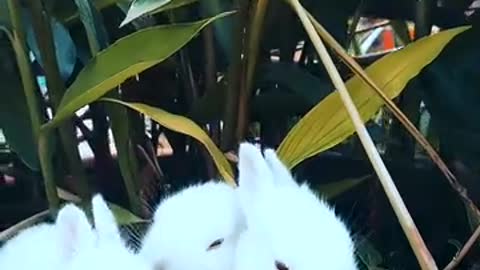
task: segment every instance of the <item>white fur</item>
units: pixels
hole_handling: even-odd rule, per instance
[[[101,195],[95,195],[92,201],[93,218],[96,228],[92,228],[84,212],[72,204],[65,205],[59,212],[55,224],[42,224],[26,229],[10,240],[0,251],[0,270],[7,270],[83,270],[87,269],[92,270],[114,269],[119,270],[154,270],[147,262],[127,248],[121,237],[114,217]]]
[[[357,265],[354,256],[354,245],[350,234],[345,225],[335,214],[331,207],[317,197],[306,184],[298,185],[289,171],[278,158],[273,150],[266,150],[263,157],[260,151],[253,144],[241,143],[239,151],[239,181],[238,194],[245,216],[247,224],[247,229],[241,236],[237,247],[234,270],[277,270],[276,262],[281,262],[291,270],[357,270]]]
[[[154,214],[153,222],[143,241],[140,254],[155,266],[155,270],[222,270],[231,269],[237,240],[239,232],[244,229],[243,219],[239,214],[239,208],[234,189],[224,182],[209,181],[209,182],[188,187],[162,201],[159,205]],[[219,239],[223,239],[222,243],[215,248],[209,249],[210,244]]]
[[[77,253],[81,249],[89,245],[93,238],[92,229],[84,213],[78,208],[72,204],[68,204],[59,211],[55,224],[48,224],[46,223],[33,226],[22,231],[17,235],[8,241],[0,251],[0,269],[5,270],[29,269],[48,270],[63,270],[70,261]]]
[[[102,270],[106,269],[127,270],[135,269],[136,270],[152,270],[153,268],[144,260],[127,247],[121,236],[114,216],[101,195],[97,194],[92,198],[92,206],[93,218],[95,226],[95,236],[94,241],[91,241],[89,246],[79,251],[69,265],[68,270]]]

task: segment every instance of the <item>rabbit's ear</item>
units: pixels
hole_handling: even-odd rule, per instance
[[[93,218],[96,232],[100,241],[114,241],[112,242],[122,243],[122,241],[116,220],[112,212],[103,198],[101,194],[96,194],[92,199],[92,206]]]
[[[91,226],[84,212],[73,204],[68,203],[58,213],[55,225],[59,238],[61,250],[63,255],[62,259],[69,260],[73,257],[78,250],[92,246],[94,243],[94,234]]]
[[[294,186],[298,186],[291,173],[281,160],[278,157],[276,153],[273,149],[266,149],[264,152],[265,159],[272,172],[275,185],[280,185],[287,186],[285,185]]]
[[[239,159],[238,163],[239,175],[239,189],[244,190],[250,193],[256,193],[264,190],[273,187],[273,175],[260,150],[252,144],[248,143],[241,143],[239,147]]]
[[[239,158],[238,165],[239,173],[238,188],[239,202],[246,219],[246,223],[248,224],[252,222],[251,217],[251,213],[253,213],[257,200],[274,187],[273,177],[272,173],[263,156],[260,150],[256,148],[253,144],[245,143],[241,143],[239,147]]]

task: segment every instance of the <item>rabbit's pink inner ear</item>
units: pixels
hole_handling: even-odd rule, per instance
[[[94,239],[92,228],[84,212],[73,204],[66,204],[59,212],[56,221],[55,226],[58,233],[58,238],[60,249],[63,254],[63,259],[70,260],[79,249],[93,245]]]
[[[114,215],[103,198],[101,194],[96,194],[92,199],[92,206],[93,218],[97,234],[99,240],[104,241],[113,241],[118,243],[122,243],[122,241],[116,220]]]
[[[291,173],[289,169],[285,165],[278,157],[276,153],[273,149],[266,149],[264,152],[266,162],[270,168],[273,175],[273,180],[276,185],[285,185],[298,186]]]
[[[238,185],[240,190],[247,190],[250,192],[257,192],[262,190],[273,186],[273,177],[272,173],[263,156],[260,150],[252,144],[248,143],[241,143],[239,149],[239,162],[238,160],[239,178]]]

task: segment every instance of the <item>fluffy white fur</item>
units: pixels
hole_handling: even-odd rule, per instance
[[[90,241],[89,246],[80,250],[72,260],[67,270],[83,270],[87,269],[92,270],[117,269],[124,270],[152,270],[153,267],[127,247],[121,236],[114,216],[101,195],[95,195],[92,200],[92,206],[93,218],[95,226],[95,237]]]
[[[190,186],[163,200],[155,211],[152,225],[142,241],[141,255],[154,265],[156,270],[220,270],[231,269],[237,240],[239,232],[245,228],[240,212],[234,188],[222,182],[210,181],[206,183]],[[222,241],[219,245],[217,239]],[[217,241],[217,245],[211,246]]]
[[[101,195],[95,195],[92,201],[95,230],[90,224],[84,212],[72,204],[68,204],[59,211],[55,224],[42,224],[26,229],[10,240],[0,251],[0,270],[27,270],[31,269],[42,270],[97,270],[112,269],[129,270],[133,269],[140,270],[150,270],[154,269],[146,262],[127,248],[121,237],[114,217]]]
[[[68,204],[59,211],[55,224],[47,224],[47,223],[36,225],[22,231],[17,235],[8,241],[0,251],[0,269],[5,270],[29,269],[48,270],[63,270],[73,258],[77,252],[87,246],[89,242],[93,240],[92,229],[84,213],[78,208],[72,204]]]
[[[338,270],[357,270],[357,265],[354,256],[354,245],[349,232],[344,224],[335,214],[331,207],[317,197],[306,184],[298,185],[289,171],[278,158],[273,150],[265,150],[263,157],[260,151],[253,144],[241,143],[239,151],[239,182],[238,193],[246,220],[247,229],[241,236],[237,247],[234,270],[282,270],[284,265],[290,270],[317,270],[321,269]]]

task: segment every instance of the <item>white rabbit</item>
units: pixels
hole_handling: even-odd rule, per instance
[[[150,270],[154,269],[147,262],[127,248],[121,237],[114,217],[101,195],[95,195],[92,200],[93,220],[96,226],[92,228],[84,212],[73,204],[66,204],[59,212],[55,224],[40,224],[24,230],[5,244],[0,251],[0,270],[27,270],[31,269],[40,270],[82,270],[86,269],[95,270],[111,269],[122,270]]]
[[[114,216],[101,195],[97,194],[92,198],[92,205],[93,219],[95,226],[94,233],[95,237],[87,246],[80,250],[71,261],[67,269],[70,270],[83,270],[87,269],[92,270],[116,269],[117,270],[152,270],[154,266],[151,266],[139,256],[129,249],[121,237],[119,229]]]
[[[142,246],[139,253],[155,266],[155,270],[222,270],[231,269],[238,235],[245,227],[240,211],[234,188],[223,182],[211,181],[204,183],[190,186],[162,200],[154,213],[153,222],[142,242]]]
[[[265,159],[254,145],[242,142],[239,149],[239,180],[238,195],[245,215],[247,229],[239,238],[236,254],[234,270],[357,270],[357,265],[354,254],[354,244],[350,234],[345,225],[335,214],[332,208],[314,194],[306,184],[298,185],[289,171],[278,158],[275,152],[270,149],[264,151]]]
[[[51,224],[45,223],[33,226],[22,231],[5,244],[0,251],[0,269],[5,270],[29,269],[46,270],[63,270],[74,257],[78,251],[88,246],[94,237],[91,227],[83,211],[72,204],[66,204],[59,212],[55,224]]]

